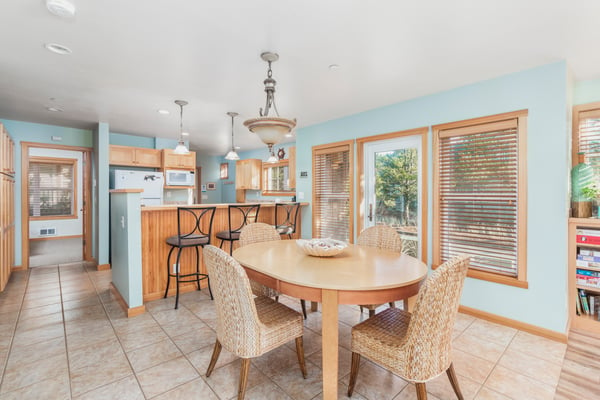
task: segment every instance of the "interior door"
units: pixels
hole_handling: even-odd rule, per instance
[[[421,135],[413,135],[365,143],[364,154],[365,177],[364,188],[364,200],[365,208],[363,226],[367,227],[384,224],[396,228],[402,239],[404,252],[413,256],[421,255],[421,228],[420,224],[423,200],[421,178],[422,172],[421,168],[422,162]]]

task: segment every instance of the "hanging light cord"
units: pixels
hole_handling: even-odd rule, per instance
[[[268,61],[268,66],[267,77],[264,81],[265,89],[266,94],[267,92],[266,104],[264,114],[262,107],[259,111],[260,117],[267,117],[271,106],[275,111],[278,118],[280,116],[276,107],[274,95],[276,82],[272,77],[271,61]]]
[[[182,142],[183,138],[183,122],[182,124],[183,118],[183,104],[180,104],[180,139]]]
[[[234,120],[235,116],[233,115],[231,115],[231,150],[235,152],[234,141]]]

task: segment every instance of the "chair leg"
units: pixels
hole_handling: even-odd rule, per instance
[[[171,274],[170,271],[171,266],[170,263],[170,258],[173,251],[175,247],[171,246],[170,250],[168,254],[167,265],[167,283],[165,293],[163,298],[166,298],[168,293],[169,286]]]
[[[352,355],[351,367],[349,384],[347,393],[348,397],[351,397],[356,383],[357,377],[359,370],[361,356],[359,353],[353,352]]]
[[[222,249],[224,241],[224,239],[220,239],[220,241],[219,248]]]
[[[389,302],[390,309],[391,308],[395,308],[395,302]]]
[[[453,366],[452,362],[446,372],[449,379],[453,389],[456,395],[459,400],[463,400],[464,398],[461,392],[459,385]]]
[[[361,315],[363,312],[363,306],[362,305],[359,306],[360,308]]]
[[[419,383],[415,383],[417,395],[417,399],[420,400],[427,400],[426,384],[422,382],[417,382]]]
[[[234,243],[234,240],[231,240],[230,243],[230,256],[232,256],[233,247]]]
[[[248,375],[250,364],[250,359],[248,358],[242,358],[242,363],[240,375],[239,387],[238,396],[238,400],[243,400],[245,396],[245,393],[248,379]]]
[[[207,367],[206,377],[210,376],[218,360],[221,350],[222,346],[218,340],[216,340],[211,359],[208,368]]]
[[[178,250],[176,261],[176,271],[175,275],[176,279],[176,292],[175,309],[178,309],[179,292],[180,280],[180,257],[182,250],[181,246]]]
[[[296,350],[299,363],[302,374],[305,379],[307,378],[307,372],[305,362],[304,354],[303,341],[303,337],[301,336],[295,339],[296,345]]]
[[[409,311],[409,304],[408,299],[403,299],[403,310],[405,311]]]
[[[373,317],[375,315],[375,311],[377,310],[374,309],[369,309],[369,317]]]
[[[198,246],[195,246],[196,258],[196,281],[198,289],[199,290],[201,290],[200,281],[199,261],[199,253]]]
[[[303,316],[305,320],[307,319],[306,304],[305,300],[301,299],[301,301],[300,299],[301,305]]]

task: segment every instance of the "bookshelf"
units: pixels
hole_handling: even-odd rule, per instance
[[[590,297],[594,296],[595,309],[598,310],[600,305],[600,218],[570,218],[568,226],[569,232],[569,248],[568,252],[569,264],[569,307],[570,327],[593,332],[600,333],[600,322],[598,313],[585,313],[581,299],[580,293],[585,295],[588,307]],[[582,311],[578,313],[577,301]]]

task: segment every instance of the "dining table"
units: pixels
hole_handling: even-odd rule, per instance
[[[428,272],[427,266],[421,261],[406,254],[365,246],[350,244],[339,254],[329,257],[319,257],[308,255],[297,245],[296,240],[281,240],[251,244],[234,250],[233,256],[244,268],[249,278],[289,296],[321,303],[322,323],[322,363],[323,399],[328,400],[337,399],[338,379],[338,306],[342,304],[358,305],[363,304],[384,304],[416,295]]]

